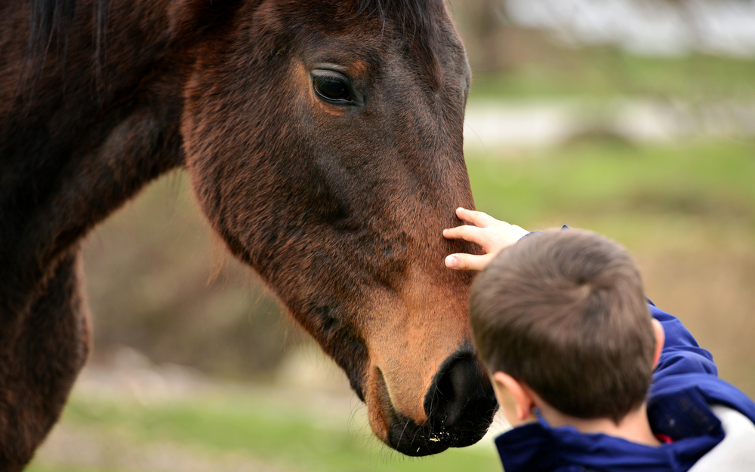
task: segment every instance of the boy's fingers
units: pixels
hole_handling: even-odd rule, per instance
[[[481,228],[468,225],[462,225],[457,227],[443,230],[443,236],[448,239],[462,239],[466,241],[473,242],[479,245],[483,246],[484,234]]]
[[[465,254],[453,254],[446,257],[445,262],[447,267],[458,270],[483,270],[493,257],[490,254],[484,255],[475,255]]]
[[[483,212],[475,211],[466,209],[462,207],[458,207],[456,213],[460,220],[471,223],[479,227],[486,227],[499,221],[494,218]]]

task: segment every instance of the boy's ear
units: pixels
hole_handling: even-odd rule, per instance
[[[512,406],[508,405],[501,405],[505,413],[513,414],[513,419],[518,420],[515,422],[511,420],[512,426],[516,426],[528,419],[533,409],[536,405],[533,397],[530,393],[526,386],[509,375],[503,372],[499,371],[493,374],[493,381],[498,384],[498,388],[502,388],[506,390],[513,401],[513,411],[506,411]]]
[[[657,366],[665,341],[665,332],[660,322],[654,318],[651,320],[655,334],[656,343],[653,360],[653,367]]]

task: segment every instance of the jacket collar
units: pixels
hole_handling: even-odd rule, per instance
[[[638,444],[619,438],[603,434],[584,434],[569,426],[553,428],[538,414],[539,420],[513,429],[497,437],[495,442],[506,472],[533,472],[565,470],[570,466],[580,466],[585,470],[608,470],[612,472],[637,471],[686,471],[701,457],[723,439],[724,433],[720,422],[699,393],[693,388],[667,395],[665,405],[680,405],[678,410],[668,410],[662,415],[648,417],[654,432],[668,432],[668,424],[676,424],[680,421],[684,422],[684,428],[675,430],[674,442],[656,447]],[[689,417],[690,411],[694,411],[695,421],[685,421]]]

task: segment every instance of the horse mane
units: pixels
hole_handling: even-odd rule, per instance
[[[49,50],[54,40],[65,51],[68,45],[68,34],[73,22],[79,0],[29,0],[30,8],[30,26],[29,41],[27,51],[30,56],[35,57],[44,56]],[[94,0],[94,25],[93,38],[99,53],[105,35],[105,29],[111,0]]]
[[[80,0],[27,0],[30,8],[30,24],[26,58],[27,63],[25,78],[31,82],[32,87],[40,75],[48,53],[53,47],[58,51],[57,59],[64,68],[68,52],[69,36],[77,10],[80,6]],[[422,37],[434,38],[436,28],[433,27],[433,7],[443,0],[357,0],[357,15],[378,13],[384,22],[387,16],[393,16],[408,37],[416,40]],[[106,39],[107,25],[112,0],[93,0],[93,42],[95,46],[94,65],[96,81],[100,81]]]
[[[47,55],[54,44],[59,53],[56,60],[64,67],[68,53],[69,36],[79,4],[79,0],[28,0],[30,11],[29,37],[26,54],[27,67],[26,78],[34,85],[41,72]],[[93,0],[93,42],[95,46],[94,64],[95,72],[98,82],[103,61],[102,57],[106,34],[106,26],[108,19],[111,0]]]
[[[80,0],[28,0],[30,5],[30,28],[27,57],[43,61],[54,41],[62,50],[62,57],[66,56],[68,45],[68,35]],[[357,14],[377,12],[384,19],[388,13],[396,15],[402,26],[407,29],[411,25],[412,33],[416,33],[417,29],[432,32],[430,6],[438,0],[358,0]],[[111,0],[94,0],[94,25],[93,38],[98,58],[104,42]]]

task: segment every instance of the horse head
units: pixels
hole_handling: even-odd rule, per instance
[[[467,303],[471,275],[444,268],[444,256],[452,252],[473,252],[467,243],[444,241],[441,229],[459,224],[453,213],[456,206],[474,207],[463,156],[463,115],[471,78],[464,48],[441,0],[365,0],[345,2],[267,0],[241,3],[213,40],[196,45],[196,59],[187,78],[181,127],[188,171],[202,209],[233,253],[259,273],[291,313],[345,371],[356,394],[366,403],[371,430],[386,444],[408,455],[425,455],[475,443],[487,430],[496,407],[492,390],[471,343]]]

